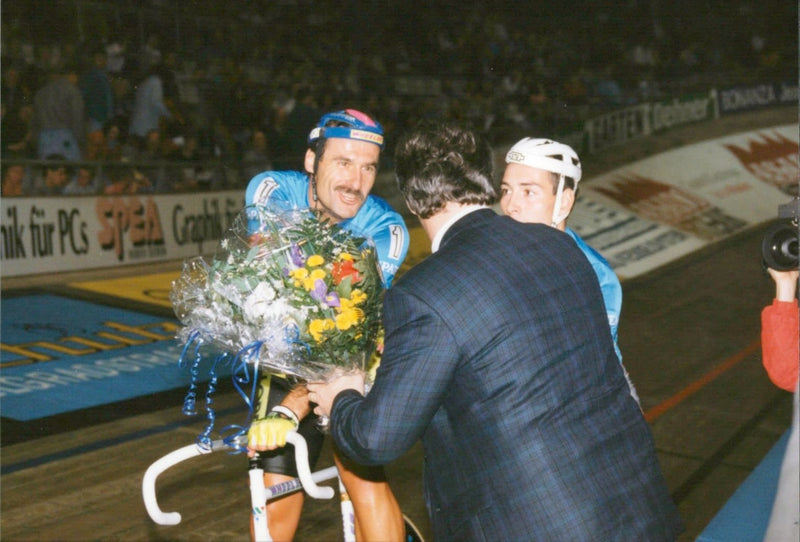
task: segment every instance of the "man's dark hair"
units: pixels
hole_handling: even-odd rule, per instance
[[[319,162],[320,162],[324,154],[325,149],[328,138],[324,137],[320,137],[308,146],[314,152],[315,156],[313,170],[312,174],[316,174]],[[347,126],[346,123],[338,122],[329,122],[324,126]]]
[[[443,208],[449,202],[490,205],[496,201],[497,193],[493,183],[493,165],[491,148],[487,141],[477,133],[454,124],[430,122],[426,121],[402,138],[397,146],[395,154],[395,173],[398,187],[410,211],[421,218],[428,218]]]

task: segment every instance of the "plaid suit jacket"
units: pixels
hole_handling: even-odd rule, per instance
[[[455,223],[446,233],[439,250],[406,274],[385,296],[385,352],[373,387],[366,398],[351,390],[339,394],[333,404],[331,430],[338,448],[361,464],[385,464],[400,456],[421,438],[425,449],[425,496],[436,540],[673,541],[682,527],[659,467],[649,427],[632,397],[616,356],[597,279],[587,259],[567,235],[548,226],[517,223],[488,209],[472,212]]]

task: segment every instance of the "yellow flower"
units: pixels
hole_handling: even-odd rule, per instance
[[[342,260],[353,261],[354,259],[352,255],[348,253],[340,253],[338,257],[339,260]]]
[[[356,289],[351,292],[350,300],[351,300],[353,304],[357,305],[362,303],[367,300],[367,295],[362,290]]]
[[[300,287],[308,276],[309,272],[306,268],[298,268],[290,271],[289,276],[293,279],[293,283],[295,287]]]
[[[325,270],[321,269],[316,269],[302,279],[302,283],[305,290],[308,291],[315,289],[316,285],[316,281],[319,279],[323,279],[327,276]]]
[[[315,254],[309,257],[306,262],[307,266],[312,267],[317,267],[322,265],[325,263],[325,259],[321,255]]]
[[[333,330],[336,326],[333,320],[329,319],[314,319],[309,323],[308,330],[316,342],[319,343],[324,340],[323,334],[327,331]]]
[[[346,330],[358,324],[363,317],[364,312],[359,309],[351,309],[343,311],[336,316],[336,328],[340,330]]]

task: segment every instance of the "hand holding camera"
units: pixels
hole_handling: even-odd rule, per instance
[[[779,206],[779,219],[769,227],[764,236],[761,247],[763,264],[766,268],[781,271],[797,270],[799,265],[798,252],[798,217],[800,217],[800,199],[796,198],[792,202]]]

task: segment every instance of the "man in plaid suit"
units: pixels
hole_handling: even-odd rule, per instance
[[[395,158],[398,184],[411,212],[417,216],[431,240],[433,254],[402,277],[385,295],[385,352],[373,386],[365,398],[362,375],[347,375],[326,384],[309,384],[310,400],[318,405],[316,412],[331,415],[331,432],[340,452],[363,464],[386,464],[397,458],[421,438],[425,449],[425,496],[436,540],[674,541],[682,526],[660,470],[650,430],[629,390],[610,335],[600,288],[589,262],[568,235],[545,225],[520,223],[486,208],[495,200],[490,149],[475,134],[454,126],[422,126],[399,143]]]

